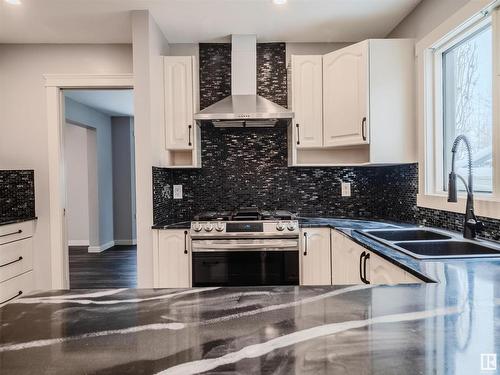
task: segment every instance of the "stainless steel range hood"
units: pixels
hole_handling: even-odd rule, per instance
[[[288,120],[293,118],[293,112],[277,104],[256,94],[256,35],[232,35],[232,62],[231,66],[232,88],[232,95],[208,107],[194,115],[195,120],[200,121],[210,121],[217,127],[264,127],[275,126],[279,119],[284,119]]]

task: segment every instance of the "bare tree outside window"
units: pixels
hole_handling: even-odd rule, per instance
[[[471,142],[473,153],[473,161],[475,173],[474,190],[480,192],[492,192],[493,177],[492,160],[492,43],[492,34],[491,25],[480,30],[443,52],[443,73],[444,135],[444,180],[446,185],[447,175],[451,167],[451,146],[456,136],[463,134],[467,136]],[[463,175],[467,174],[467,161],[464,149],[460,149],[457,153],[457,172]],[[445,184],[444,189],[448,189]]]

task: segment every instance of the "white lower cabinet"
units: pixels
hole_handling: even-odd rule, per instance
[[[364,283],[377,284],[385,284],[389,285],[415,283],[422,283],[423,281],[407,272],[401,268],[359,245],[338,231],[332,229],[332,285],[360,284]]]
[[[331,255],[330,246],[330,228],[303,228],[300,233],[300,285],[331,285],[331,263],[330,259]]]
[[[1,226],[0,227],[0,306],[1,306],[17,298],[25,295],[34,289],[33,266],[33,236],[35,225],[35,221],[27,221]]]
[[[0,307],[9,302],[17,298],[25,295],[34,289],[33,271],[30,271],[12,278],[5,281],[0,284]]]
[[[362,253],[366,253],[366,249],[358,245],[336,230],[331,230],[332,246],[332,285],[362,284],[362,266],[361,257]]]
[[[156,231],[157,239],[157,260],[156,268],[157,276],[155,281],[156,287],[165,288],[186,288],[191,286],[191,262],[190,239],[187,230],[169,229],[167,230],[160,230]]]

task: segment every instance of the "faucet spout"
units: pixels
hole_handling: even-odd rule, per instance
[[[460,135],[456,137],[453,143],[452,150],[452,160],[451,171],[449,175],[448,198],[448,202],[457,202],[457,188],[456,184],[457,176],[463,183],[467,192],[466,210],[463,228],[463,236],[467,239],[474,239],[476,236],[478,231],[482,230],[484,226],[476,217],[474,212],[473,181],[472,154],[470,143],[466,136]],[[455,172],[455,160],[457,149],[461,141],[465,144],[468,156],[468,182],[460,175]]]

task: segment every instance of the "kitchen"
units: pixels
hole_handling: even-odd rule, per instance
[[[221,11],[222,2],[213,1],[211,28],[180,25],[153,5],[146,11],[127,12],[132,37],[104,37],[85,27],[86,43],[126,43],[103,45],[22,45],[23,38],[37,44],[36,36],[19,34],[11,23],[0,52],[4,57],[2,82],[17,90],[39,87],[28,97],[47,120],[40,125],[49,141],[41,161],[33,154],[43,143],[12,147],[26,121],[5,106],[7,117],[22,128],[5,125],[10,144],[2,143],[2,165],[11,170],[34,170],[28,191],[29,209],[0,226],[6,262],[17,257],[18,243],[24,243],[22,260],[2,276],[2,300],[14,298],[0,309],[2,371],[16,373],[42,372],[173,373],[401,373],[476,373],[492,370],[499,342],[496,338],[496,270],[500,262],[496,164],[497,130],[494,103],[496,82],[483,66],[496,72],[495,53],[496,7],[489,1],[455,2],[407,1],[396,7],[385,1],[378,10],[366,4],[369,21],[362,35],[347,19],[343,2],[318,2],[318,9],[311,10],[307,43],[287,22],[275,29],[259,26],[255,13],[272,15],[306,13],[301,2],[291,0],[282,4],[249,1]],[[137,289],[69,290],[63,230],[65,205],[60,188],[61,151],[58,146],[58,92],[67,87],[134,88],[137,207]],[[467,94],[479,100],[450,109],[437,106],[448,92],[431,79],[441,76],[427,66],[440,56],[442,64],[430,64],[441,73],[471,44],[475,79]],[[434,112],[447,119],[463,108],[473,111],[477,103],[493,113],[480,122],[490,136],[474,137],[476,129],[440,125],[453,131],[438,132]],[[320,10],[345,26],[328,26],[332,36],[325,38],[312,19]],[[16,64],[34,53],[41,65],[22,78]],[[195,22],[205,9],[171,3],[173,15],[191,10]],[[95,72],[75,60],[96,54]],[[475,167],[468,179],[467,150],[471,149]],[[440,100],[432,101],[434,83],[444,93]],[[74,54],[55,63],[50,60],[69,50]],[[22,18],[4,3],[1,11]],[[18,9],[40,6],[23,0]],[[49,43],[53,36],[42,35],[38,43]],[[74,34],[68,33],[68,42],[81,43]],[[468,134],[454,143],[458,129]],[[14,104],[12,97],[2,96],[0,102]],[[42,16],[59,10],[47,7]],[[485,90],[489,78],[493,90]]]

